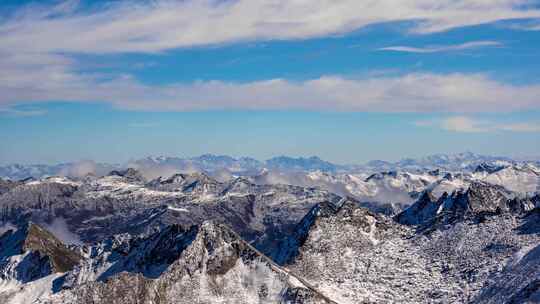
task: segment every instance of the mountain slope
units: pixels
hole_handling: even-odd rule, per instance
[[[222,225],[206,222],[197,228],[196,236],[173,263],[156,279],[150,279],[140,274],[122,273],[104,282],[91,282],[56,294],[40,303],[190,303],[334,303],[310,287],[304,285],[293,275],[282,269],[237,236],[234,232]]]
[[[340,303],[360,303],[364,301],[380,303],[447,303],[452,302],[469,303],[491,284],[491,280],[498,275],[501,266],[508,262],[511,257],[523,249],[540,244],[540,222],[535,222],[529,215],[538,209],[498,212],[498,208],[508,205],[512,200],[499,197],[498,187],[478,184],[466,193],[454,193],[448,197],[453,198],[448,206],[449,216],[446,221],[424,220],[425,215],[430,213],[407,211],[403,213],[420,215],[421,219],[411,223],[421,227],[402,225],[383,215],[371,213],[352,200],[346,200],[338,209],[321,209],[314,218],[305,238],[298,250],[298,255],[288,263],[287,268],[303,275],[305,279]],[[416,206],[411,207],[417,211],[422,208],[434,210],[433,200],[425,195]],[[516,295],[521,287],[509,284],[516,289],[507,291],[512,296]],[[534,277],[527,279],[529,286],[535,286]]]

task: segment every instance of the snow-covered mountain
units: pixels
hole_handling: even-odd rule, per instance
[[[39,179],[52,176],[59,176],[82,177],[88,174],[98,175],[102,175],[106,174],[112,170],[121,168],[121,166],[117,164],[98,163],[91,161],[81,161],[79,162],[73,162],[50,165],[40,164],[31,165],[13,164],[2,166],[0,166],[0,178],[7,179],[14,181],[29,179],[30,178]]]
[[[396,171],[421,172],[438,169],[446,171],[463,171],[472,172],[477,169],[479,165],[484,165],[490,168],[506,167],[515,164],[521,164],[530,163],[538,166],[538,162],[530,162],[514,160],[504,157],[486,156],[468,152],[451,155],[441,154],[433,155],[418,159],[405,159],[395,162],[376,160],[362,164],[340,165],[323,160],[316,156],[308,157],[295,157],[281,156],[262,161],[247,157],[236,158],[224,155],[205,154],[197,157],[185,158],[164,156],[143,158],[130,161],[123,165],[117,164],[96,163],[92,161],[84,161],[51,165],[26,165],[16,164],[0,166],[0,177],[13,180],[19,180],[32,177],[38,179],[49,176],[57,176],[82,177],[89,173],[99,176],[116,169],[137,168],[146,178],[151,179],[161,176],[169,176],[175,173],[205,172],[223,180],[236,176],[246,176],[255,175],[264,170],[278,171],[290,173],[319,171],[332,174],[345,173],[365,173],[370,174],[380,172]]]
[[[183,173],[149,179],[136,169],[117,169],[103,176],[89,175],[77,178],[51,177],[36,180],[0,181],[0,303],[366,303],[534,303],[537,298],[540,273],[536,249],[540,244],[540,195],[538,191],[539,169],[531,164],[482,164],[470,170],[386,171],[372,174],[307,171],[264,170],[256,175],[233,177],[223,181],[203,172]]]

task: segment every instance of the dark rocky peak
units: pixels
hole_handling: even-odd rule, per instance
[[[517,196],[511,199],[507,202],[510,212],[518,214],[525,214],[535,209],[540,208],[540,195],[536,194],[535,196],[527,196],[523,197]]]
[[[353,198],[347,197],[341,199],[339,202],[335,203],[327,201],[316,204],[304,217],[298,226],[297,232],[305,229],[301,227],[316,225],[318,220],[327,219],[334,219],[342,223],[352,223],[363,226],[367,222],[371,222],[375,219],[385,219],[386,217],[382,215],[374,213],[367,208],[361,207],[361,203]]]
[[[381,180],[385,178],[386,177],[390,177],[395,178],[398,176],[398,172],[396,171],[387,171],[383,172],[375,173],[366,178],[365,181],[368,182],[371,180]]]
[[[14,278],[23,282],[29,282],[52,273],[63,273],[71,270],[81,261],[81,256],[76,252],[70,249],[51,233],[36,224],[28,223],[15,231],[11,230],[4,233],[0,238],[0,264],[2,264],[12,256],[25,254],[18,264],[15,268]]]
[[[185,248],[179,248],[176,253],[174,245],[163,248],[152,247],[157,251],[164,250],[179,256],[171,265],[152,281],[138,273],[122,272],[107,279],[74,286],[55,295],[45,303],[120,303],[161,303],[165,304],[180,303],[216,303],[226,299],[226,303],[309,303],[335,303],[304,282],[301,278],[278,266],[270,259],[243,240],[233,231],[225,225],[210,221],[202,224],[193,231],[193,237]],[[163,243],[176,235],[184,236],[186,232],[178,227],[170,227],[155,237],[156,243]],[[294,278],[294,286],[289,283],[290,276]],[[302,302],[301,299],[313,299],[307,302]],[[277,300],[286,297],[286,301]]]
[[[442,203],[447,197],[446,191],[440,199],[435,198],[429,190],[425,190],[416,202],[395,217],[399,223],[407,225],[417,225],[426,223],[435,218],[440,207]]]
[[[434,225],[442,223],[451,223],[467,219],[483,221],[488,216],[494,216],[503,213],[508,213],[519,214],[527,212],[534,208],[534,198],[524,198],[514,197],[503,187],[482,182],[475,181],[470,184],[468,189],[455,190],[450,196],[446,192],[436,200],[427,190],[415,203],[394,218],[400,223],[407,225],[419,225],[421,230],[425,229]]]
[[[186,180],[188,176],[187,174],[176,173],[178,174],[175,174],[166,179],[162,180],[163,179],[159,178],[160,183],[163,184],[181,184],[186,181]]]
[[[199,229],[198,225],[187,228],[180,225],[170,225],[148,236],[131,240],[128,246],[116,247],[115,252],[120,254],[108,257],[115,261],[114,265],[101,275],[98,279],[103,280],[116,274],[125,271],[129,272],[140,273],[149,278],[157,278],[172,263],[178,259],[181,254],[191,243],[195,238]]]
[[[256,186],[256,185],[246,178],[244,177],[238,177],[233,180],[229,183],[223,191],[223,195],[227,193],[246,193],[246,194],[251,192],[250,190],[257,187]]]
[[[174,175],[170,178],[165,181],[165,183],[190,183],[195,182],[211,184],[218,183],[215,179],[203,172],[193,172],[195,173],[183,174],[176,174]]]
[[[225,225],[212,221],[206,221],[193,230],[196,234],[192,237],[190,242],[186,248],[181,252],[180,257],[170,268],[168,272],[164,274],[162,278],[180,273],[184,275],[188,273],[194,273],[204,271],[210,276],[223,275],[236,265],[238,259],[242,259],[245,264],[249,264],[253,260],[262,255],[239,237],[234,231]]]
[[[351,198],[344,198],[336,204],[329,202],[323,202],[316,205],[307,213],[297,225],[290,236],[282,240],[276,248],[269,254],[278,264],[283,265],[291,263],[299,253],[300,249],[306,241],[312,231],[321,229],[324,230],[330,226],[336,229],[336,233],[342,226],[354,227],[358,233],[363,233],[366,235],[383,234],[393,222],[384,215],[374,213],[366,208],[361,207],[361,203]]]
[[[435,170],[428,171],[428,174],[432,176],[439,176],[441,174],[441,170],[439,169],[433,169]]]
[[[20,179],[19,182],[22,183],[26,183],[34,181],[37,181],[37,179],[33,177],[25,177],[27,178]]]
[[[440,198],[439,201],[442,205],[437,213],[437,221],[449,222],[453,222],[457,220],[470,219],[483,220],[486,216],[495,215],[502,213],[512,211],[508,204],[512,194],[502,187],[482,182],[473,181],[467,190],[462,189],[454,191],[452,195]]]
[[[443,177],[443,179],[445,179],[450,181],[454,180],[454,177],[452,173],[446,173]]]
[[[498,165],[492,163],[488,163],[484,162],[480,164],[474,169],[475,174],[476,173],[485,172],[489,174],[494,173],[501,170],[505,168],[504,166]]]
[[[195,172],[197,173],[187,174],[183,175],[184,180],[181,184],[181,192],[198,193],[216,193],[220,191],[222,187],[223,187],[221,183],[204,173],[200,172]]]
[[[112,171],[107,175],[112,176],[118,176],[123,177],[130,181],[143,182],[145,182],[145,179],[139,171],[133,168],[128,168],[124,170],[114,170]]]
[[[467,212],[475,214],[486,212],[493,212],[508,211],[507,203],[507,191],[502,187],[480,182],[473,182],[465,192],[458,191],[455,198],[458,208],[465,207]]]
[[[190,173],[192,174],[180,173],[175,174],[164,180],[160,178],[152,181],[147,184],[148,187],[165,191],[179,191],[189,193],[218,193],[220,189],[224,187],[220,182],[202,172]]]
[[[258,269],[257,274],[261,271],[270,271],[275,278],[281,281],[290,276],[294,277],[298,282],[300,286],[294,286],[300,289],[302,294],[308,294],[313,298],[317,298],[319,301],[307,303],[335,303],[316,290],[301,278],[276,264],[274,260],[271,259],[243,240],[242,238],[226,225],[211,221],[207,221],[200,225],[196,238],[192,243],[184,252],[179,260],[171,266],[172,269],[165,274],[160,280],[169,280],[173,277],[183,277],[188,273],[192,273],[204,271],[206,276],[212,281],[231,272],[235,272],[238,265],[243,265],[243,273],[250,272],[254,269]],[[258,288],[264,292],[259,292],[259,296],[263,298],[262,303],[267,303],[263,299],[268,297],[268,288],[259,286]],[[292,297],[292,301],[286,303],[300,303],[296,291]],[[290,287],[286,282],[286,293],[291,293]],[[260,268],[268,268],[263,270]],[[299,287],[304,284],[305,286]]]

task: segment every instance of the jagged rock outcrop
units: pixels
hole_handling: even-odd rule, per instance
[[[330,295],[339,303],[361,303],[365,302],[388,303],[404,302],[409,303],[472,303],[485,286],[489,286],[491,278],[498,275],[501,265],[508,263],[508,259],[524,248],[540,243],[540,223],[534,220],[534,211],[529,211],[526,217],[507,208],[504,212],[497,211],[508,202],[496,187],[490,189],[479,184],[468,193],[458,193],[436,201],[426,193],[418,204],[402,214],[419,216],[424,229],[419,230],[395,222],[389,218],[362,208],[352,200],[346,200],[338,209],[328,208],[315,209],[305,217],[309,228],[298,248],[297,255],[288,261],[287,266],[291,271],[302,274],[305,279],[317,288]],[[445,204],[450,197],[457,200],[458,206],[447,205],[452,220],[458,215],[459,220],[446,221],[424,220]],[[522,287],[529,291],[534,285],[534,278]],[[507,292],[514,297],[519,289]],[[486,212],[490,212],[491,216],[483,217]]]
[[[18,281],[23,283],[30,282],[53,273],[63,273],[71,270],[81,261],[81,256],[76,252],[66,247],[61,241],[48,231],[33,223],[30,223],[16,230],[9,230],[0,237],[0,278],[7,281],[12,280]]]
[[[286,270],[281,268],[268,258],[239,238],[237,234],[225,226],[207,221],[197,228],[196,236],[173,263],[157,279],[151,279],[139,274],[125,272],[110,278],[103,282],[98,281],[80,285],[56,294],[40,303],[235,303],[334,303],[323,295],[311,287],[306,286]]]
[[[424,191],[418,200],[408,208],[396,216],[396,220],[402,224],[411,225],[415,225],[422,224],[434,219],[437,215],[443,202],[447,199],[447,194],[446,192],[438,199],[433,196],[430,191]]]
[[[522,197],[514,195],[502,187],[481,182],[474,182],[465,190],[456,190],[450,195],[445,193],[437,199],[432,195],[430,191],[425,191],[423,195],[410,207],[396,216],[396,220],[401,223],[407,225],[422,225],[428,227],[435,222],[444,224],[445,223],[469,219],[484,220],[486,217],[504,213],[522,214],[535,208],[535,199],[530,197]]]
[[[483,172],[488,173],[490,174],[498,171],[504,168],[504,166],[497,165],[492,163],[482,163],[478,165],[474,170],[475,173]]]
[[[145,179],[139,171],[133,168],[128,168],[124,170],[115,170],[111,171],[108,175],[113,176],[119,176],[124,178],[130,181],[139,182],[145,182]]]
[[[428,294],[429,286],[435,283],[428,272],[422,269],[423,259],[403,241],[413,235],[413,231],[394,223],[391,219],[360,207],[357,202],[349,199],[336,208],[320,208],[317,213],[308,215],[311,226],[303,243],[299,248],[297,256],[286,266],[296,273],[301,273],[306,280],[330,295],[339,303],[354,303],[396,301],[418,301]],[[407,281],[402,278],[415,275],[415,281]]]

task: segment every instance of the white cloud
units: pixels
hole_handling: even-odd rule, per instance
[[[62,176],[75,177],[81,178],[86,176],[89,174],[96,174],[96,170],[97,166],[95,162],[90,160],[81,160],[83,161],[76,162],[70,165],[70,166],[63,169],[58,174]]]
[[[465,50],[474,49],[483,47],[496,46],[502,46],[502,43],[495,41],[473,41],[460,44],[439,46],[416,47],[402,46],[396,46],[384,47],[377,50],[390,51],[404,52],[413,53],[429,53],[444,52]]]
[[[216,81],[198,81],[187,84],[177,84],[158,86],[145,85],[128,76],[120,77],[110,80],[81,76],[64,71],[48,76],[46,70],[37,70],[28,79],[22,76],[8,83],[0,81],[0,106],[48,101],[105,102],[120,108],[135,110],[166,111],[180,111],[234,109],[270,110],[277,109],[384,112],[497,112],[520,111],[540,108],[540,85],[511,85],[498,82],[480,74],[410,74],[402,76],[379,76],[371,78],[350,79],[337,76],[324,76],[319,78],[298,82],[276,79],[243,83]],[[36,77],[42,80],[36,82]]]
[[[414,124],[420,127],[437,127],[447,131],[472,133],[487,132],[500,131],[523,132],[540,132],[540,123],[534,122],[506,123],[499,123],[487,120],[477,119],[465,116],[453,116],[438,120],[418,121]]]
[[[435,111],[461,112],[526,110],[539,108],[540,85],[519,86],[502,84],[483,75],[451,74],[414,74],[392,77],[377,75],[370,79],[348,79],[337,76],[329,76],[298,82],[276,79],[243,83],[212,81],[153,86],[142,84],[128,75],[107,75],[80,73],[77,61],[69,54],[90,53],[160,52],[177,48],[255,40],[288,39],[303,39],[347,32],[375,23],[405,20],[417,20],[412,30],[420,34],[511,18],[525,18],[540,17],[540,10],[524,9],[527,0],[448,0],[380,1],[335,0],[254,1],[250,0],[202,1],[119,1],[86,11],[77,6],[77,1],[69,1],[52,8],[48,6],[36,6],[28,7],[0,20],[0,107],[12,110],[14,105],[49,101],[104,102],[126,109],[183,111],[217,109],[285,109],[424,112]]]
[[[252,40],[285,39],[303,39],[347,32],[372,24],[393,21],[416,20],[412,32],[427,33],[447,30],[452,28],[487,23],[501,20],[540,17],[540,10],[524,9],[531,0],[424,0],[402,1],[385,0],[371,1],[345,0],[340,1],[328,0],[280,0],[264,1],[242,0],[217,1],[207,0],[166,1],[130,1],[112,2],[100,8],[85,12],[70,1],[53,8],[36,6],[19,12],[13,17],[4,20],[0,27],[1,36],[0,50],[12,52],[47,53],[58,52],[99,53],[135,52],[158,52],[174,48]]]

